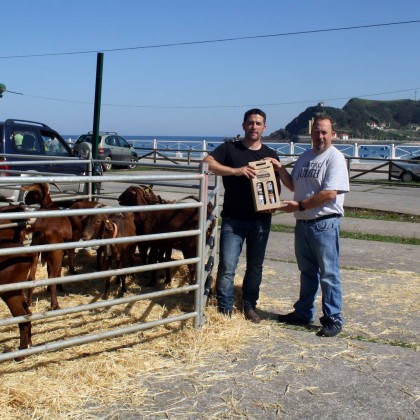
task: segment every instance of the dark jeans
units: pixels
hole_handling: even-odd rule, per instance
[[[218,305],[218,311],[225,313],[231,313],[233,308],[234,298],[234,278],[242,248],[246,240],[246,270],[242,285],[243,299],[243,310],[255,309],[259,295],[259,290],[262,277],[263,262],[270,230],[271,220],[271,216],[259,219],[243,220],[228,218],[223,218],[222,222],[220,244],[220,251],[216,289]]]

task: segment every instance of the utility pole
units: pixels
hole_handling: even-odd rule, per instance
[[[103,53],[98,53],[97,56],[96,82],[95,92],[94,115],[93,125],[92,140],[92,155],[93,159],[97,159],[97,152],[99,140],[100,111],[101,107],[102,78],[103,68]]]

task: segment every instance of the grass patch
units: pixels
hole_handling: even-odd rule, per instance
[[[408,222],[415,223],[420,223],[420,215],[414,215],[402,213],[387,211],[371,209],[349,207],[345,207],[345,217],[353,218],[368,219],[388,221]]]
[[[384,179],[379,178],[377,179],[364,179],[358,178],[354,179],[350,178],[350,182],[353,184],[374,185],[378,185],[393,186],[409,188],[415,188],[419,186],[420,182],[416,181],[413,180],[412,182],[408,183],[404,183],[398,180],[393,180],[389,181]]]
[[[281,224],[272,224],[270,230],[275,232],[288,233],[294,233],[294,226],[285,225]]]
[[[349,218],[368,219],[375,220],[390,221],[414,223],[420,223],[420,215],[414,215],[389,211],[361,208],[345,207],[345,216]],[[340,235],[341,238],[346,238],[391,243],[415,245],[420,245],[420,239],[414,238],[406,238],[402,237],[373,234],[369,234],[361,232],[352,232],[341,230]],[[294,226],[279,224],[274,224],[270,227],[272,231],[286,233],[294,233]]]
[[[420,239],[414,238],[407,238],[401,237],[380,235],[374,234],[368,234],[360,232],[351,232],[340,230],[340,237],[343,238],[372,241],[392,243],[403,244],[416,245],[420,245]],[[271,224],[271,231],[277,232],[288,233],[294,233],[294,226],[285,225],[281,224]]]
[[[373,241],[382,242],[395,243],[399,244],[420,245],[420,239],[414,238],[408,238],[393,236],[389,236],[373,234],[367,234],[359,232],[340,231],[340,238],[347,238],[352,239]]]
[[[398,347],[406,348],[410,349],[417,350],[418,347],[419,346],[413,343],[409,343],[399,340],[391,340],[376,338],[368,338],[357,335],[346,334],[344,333],[340,333],[339,336],[349,339],[354,340],[365,342],[380,344],[388,345]]]

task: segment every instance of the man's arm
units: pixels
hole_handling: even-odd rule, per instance
[[[265,158],[265,160],[269,160],[272,164],[274,169],[278,174],[282,182],[285,186],[287,188],[291,191],[295,191],[294,190],[293,180],[291,176],[288,172],[286,168],[282,165],[280,161],[272,158]]]
[[[252,179],[256,175],[256,171],[249,165],[237,168],[233,168],[222,164],[218,162],[211,156],[207,155],[201,162],[208,163],[210,171],[217,175],[222,176],[244,176],[248,178],[248,179]]]
[[[337,194],[337,190],[321,190],[313,195],[301,201],[301,206],[305,209],[311,209],[319,206],[330,201],[334,200]],[[295,201],[284,201],[284,207],[282,207],[282,211],[289,213],[294,212],[300,210],[299,202]]]

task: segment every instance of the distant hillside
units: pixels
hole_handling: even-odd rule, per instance
[[[294,140],[299,136],[308,135],[309,121],[319,115],[327,114],[333,118],[336,124],[336,135],[340,137],[344,134],[348,134],[350,138],[359,138],[383,140],[391,139],[404,141],[411,140],[420,140],[420,102],[411,100],[377,101],[352,98],[342,109],[324,106],[321,102],[316,106],[310,107],[300,114],[285,127],[271,134],[267,137],[270,141]]]

